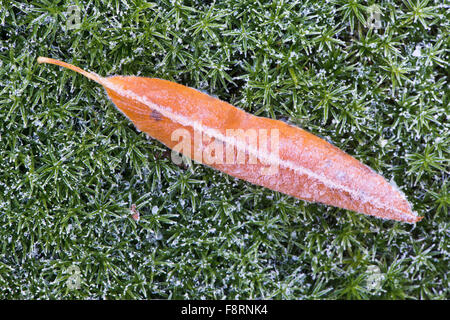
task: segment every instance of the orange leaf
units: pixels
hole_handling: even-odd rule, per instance
[[[331,144],[304,130],[287,124],[281,121],[251,115],[225,102],[191,88],[165,80],[131,76],[114,76],[105,78],[57,60],[39,57],[37,62],[55,64],[78,72],[102,85],[117,108],[131,120],[137,128],[171,148],[190,158],[238,178],[308,201],[322,203],[382,218],[414,223],[423,219],[412,212],[410,205],[401,192],[370,168]],[[174,161],[180,161],[173,152]]]

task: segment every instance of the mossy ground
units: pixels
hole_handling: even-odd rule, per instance
[[[449,299],[449,221],[448,217],[449,101],[448,73],[449,7],[441,1],[414,0],[377,2],[381,10],[381,26],[377,29],[366,26],[374,1],[343,0],[329,1],[163,1],[152,3],[144,1],[1,1],[0,15],[0,298],[82,298],[305,299],[326,298]],[[385,221],[340,209],[308,203],[246,183],[196,163],[190,168],[177,167],[166,154],[166,147],[138,132],[113,106],[100,86],[71,71],[35,62],[38,56],[57,58],[103,75],[137,75],[162,78],[207,91],[253,114],[287,120],[330,141],[397,184],[424,219],[416,225]],[[80,10],[80,27],[67,29],[68,5],[76,5]],[[79,272],[79,288],[68,286],[71,265]],[[132,220],[129,208],[134,203],[142,216],[139,222]]]

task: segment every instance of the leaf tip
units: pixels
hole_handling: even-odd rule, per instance
[[[44,57],[41,57],[41,56],[37,58],[37,62],[41,64],[42,63],[46,63],[48,62],[48,58]]]

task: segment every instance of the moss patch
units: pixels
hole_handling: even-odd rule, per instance
[[[204,1],[125,1],[38,1],[27,4],[17,1],[0,2],[0,298],[80,298],[142,298],[243,299],[250,298],[303,299],[325,298],[448,299],[449,231],[448,206],[449,124],[448,49],[449,39],[448,8],[439,1],[378,1],[381,25],[376,24],[372,1],[345,0],[327,1],[256,1],[252,0]],[[122,74],[163,78],[206,91],[253,114],[287,120],[328,140],[399,185],[423,220],[415,226],[373,218],[340,209],[305,202],[246,183],[197,164],[185,169],[172,163],[164,146],[140,133],[113,107],[100,86],[72,72],[35,63],[38,56],[57,58],[104,75]],[[134,203],[141,216],[136,223],[129,210]],[[80,21],[68,10],[70,5],[78,5]],[[67,283],[77,275],[80,282]]]

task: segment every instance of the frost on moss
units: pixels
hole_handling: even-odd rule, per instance
[[[236,298],[310,299],[321,298],[407,298],[448,299],[449,227],[448,217],[449,115],[448,61],[449,25],[446,15],[449,8],[440,1],[276,1],[174,1],[148,3],[138,1],[79,4],[80,19],[77,28],[67,28],[70,1],[55,5],[40,0],[28,5],[18,1],[1,2],[0,16],[0,289],[1,298]],[[173,165],[165,147],[140,133],[111,105],[102,88],[68,71],[38,66],[35,59],[39,56],[58,58],[104,75],[124,74],[164,78],[206,91],[253,114],[285,120],[317,134],[351,154],[398,185],[424,220],[415,226],[372,218],[339,209],[308,203],[249,184],[194,163],[191,167]],[[140,221],[133,220],[130,209],[133,203],[140,214]],[[379,21],[372,21],[375,3],[380,9]]]

